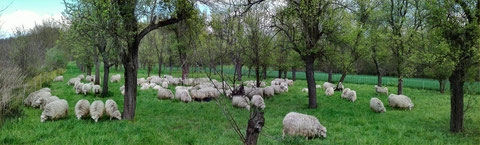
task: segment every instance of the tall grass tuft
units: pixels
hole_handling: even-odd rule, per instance
[[[22,112],[21,108],[24,94],[24,90],[23,83],[24,85],[25,76],[18,67],[5,67],[0,70],[0,107],[0,127],[5,120],[10,117],[18,117]]]

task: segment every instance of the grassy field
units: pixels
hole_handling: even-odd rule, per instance
[[[376,114],[369,109],[369,101],[371,97],[378,97],[388,106],[387,96],[376,94],[372,85],[346,83],[345,86],[357,91],[358,99],[354,103],[340,99],[340,92],[335,92],[334,96],[325,96],[323,90],[317,90],[319,107],[315,109],[307,109],[308,99],[307,94],[301,92],[301,89],[306,87],[306,81],[298,80],[288,93],[280,94],[265,100],[266,105],[265,114],[265,126],[259,140],[259,144],[478,144],[480,140],[480,109],[479,104],[475,104],[465,115],[465,132],[457,134],[449,133],[450,100],[448,94],[440,94],[436,91],[405,88],[404,93],[411,98],[416,107],[412,111],[397,110],[387,107],[387,112],[383,114]],[[105,98],[94,97],[93,95],[76,95],[72,87],[65,84],[67,80],[81,73],[71,62],[64,76],[65,82],[55,82],[51,84],[52,94],[67,100],[70,106],[68,118],[52,122],[40,123],[41,109],[24,108],[24,114],[21,118],[8,120],[0,130],[0,144],[7,144],[242,144],[215,102],[198,102],[186,103],[169,100],[157,100],[155,90],[138,91],[135,121],[115,120],[110,121],[106,116],[96,123],[91,119],[77,120],[74,114],[74,104],[81,99],[88,99],[88,101],[113,99],[117,102],[121,111],[123,110],[123,98],[118,89],[124,82],[110,84],[111,97]],[[319,139],[307,140],[301,137],[288,137],[282,140],[282,121],[284,116],[291,111],[309,114],[317,117],[328,130],[326,139]],[[227,108],[231,111],[242,130],[245,131],[247,120],[249,115],[248,111],[231,107],[231,102],[227,100]],[[146,70],[139,70],[139,77],[146,77]],[[192,74],[191,77],[200,77],[204,74]],[[180,77],[180,72],[175,72],[173,76]],[[112,70],[111,75],[121,72]],[[393,86],[389,90],[397,90]],[[174,86],[168,86],[173,90]],[[477,98],[480,96],[468,96]]]

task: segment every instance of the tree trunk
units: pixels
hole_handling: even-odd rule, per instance
[[[445,86],[444,88],[445,84],[444,86],[445,81],[442,79],[437,80],[439,81],[439,85],[440,93],[443,94],[444,94],[445,90]]]
[[[332,69],[329,69],[328,76],[328,82],[333,83],[332,78]]]
[[[282,76],[282,70],[280,69],[278,70],[278,74],[277,78],[281,78]]]
[[[91,65],[87,65],[87,75],[90,76],[91,76],[92,66]]]
[[[161,60],[160,59],[158,63],[159,67],[158,72],[158,76],[161,77],[162,68],[162,64],[163,65]]]
[[[460,132],[463,130],[464,109],[464,100],[463,102],[464,96],[464,82],[465,70],[463,70],[463,66],[462,68],[456,68],[453,72],[451,76],[449,77],[451,94],[451,110],[450,127],[450,131],[455,133]]]
[[[342,83],[343,84],[344,79],[345,79],[347,74],[346,71],[343,71],[342,75],[340,79],[336,88],[334,89],[337,91],[341,91],[340,85],[338,84]]]
[[[382,87],[382,74],[380,70],[379,65],[375,57],[373,57],[373,60],[376,68],[377,78],[377,86]],[[373,48],[374,53],[376,53],[376,50]]]
[[[98,55],[96,55],[95,58],[95,77],[94,84],[96,85],[100,85],[100,63]]]
[[[107,97],[108,93],[108,85],[109,81],[108,83],[109,77],[109,67],[110,67],[107,62],[104,62],[104,74],[103,72],[104,76],[102,89],[102,97]]]
[[[260,134],[265,123],[264,112],[258,111],[257,107],[256,109],[255,107],[254,110],[251,115],[250,119],[249,119],[247,128],[246,133],[246,137],[245,144],[248,145],[256,145],[259,135]]]
[[[403,94],[403,78],[400,77],[398,80],[398,93],[397,94],[399,95]]]
[[[267,67],[265,64],[263,67],[263,78],[264,80],[268,78],[267,73]]]
[[[118,71],[118,66],[119,65],[115,64],[115,71]]]
[[[377,86],[382,87],[382,74],[381,73],[377,73]]]
[[[251,75],[251,67],[249,67],[248,70],[248,77],[252,76]]]
[[[256,82],[256,87],[260,87],[260,67],[258,66],[255,67]]]
[[[284,76],[283,74],[283,79],[286,79],[287,78],[287,74],[288,72],[289,71],[285,70],[283,72]]]
[[[150,73],[152,69],[152,66],[149,64],[147,68],[147,77],[150,77]]]
[[[296,70],[293,66],[292,68],[292,80],[295,81],[296,81]]]
[[[316,88],[316,84],[314,76],[314,64],[315,58],[314,60],[313,56],[304,56],[306,57],[304,60],[306,64],[306,76],[308,88],[309,102],[309,108],[313,109],[317,108]]]
[[[237,81],[242,81],[242,66],[239,61],[241,60],[237,59],[236,60],[237,62],[235,64],[235,70],[237,77]]]
[[[125,77],[125,85],[124,106],[122,118],[123,119],[130,120],[134,120],[136,105],[137,87],[138,59],[138,52],[139,40],[134,40],[133,44],[129,44],[128,48],[128,52],[126,56],[125,55],[122,61],[124,65],[125,71],[124,75]]]

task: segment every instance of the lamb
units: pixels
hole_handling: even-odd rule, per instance
[[[386,112],[386,110],[381,100],[377,98],[373,97],[375,98],[371,98],[370,103],[370,109],[375,112],[378,113],[382,113]]]
[[[45,110],[44,109],[47,104],[57,100],[58,100],[60,99],[56,96],[48,96],[50,97],[45,97],[37,99],[36,102],[38,104],[39,104],[41,110]]]
[[[113,118],[117,118],[115,119],[121,120],[121,114],[119,110],[118,109],[117,103],[113,100],[112,99],[108,99],[105,103],[105,108],[107,116],[111,117],[110,118],[111,121],[112,119]]]
[[[89,109],[91,118],[96,121],[97,123],[99,118],[103,117],[103,113],[105,112],[105,108],[104,103],[100,100],[96,100],[98,101],[94,101],[91,105]]]
[[[263,93],[263,95],[266,97],[270,97],[275,95],[274,94],[275,92],[273,87],[271,86],[267,86],[269,87],[265,87],[263,90],[264,95]]]
[[[295,112],[290,112],[284,117],[283,122],[283,136],[284,138],[286,134],[293,136],[304,136],[308,138],[321,137],[326,138],[327,129],[323,126],[322,126],[317,118],[313,116],[299,113]],[[333,87],[328,87],[331,88]]]
[[[63,80],[63,76],[59,76],[55,77],[53,81],[56,82],[63,82],[64,78]]]
[[[182,101],[186,103],[191,102],[192,100],[192,99],[188,91],[189,90],[183,89],[178,89],[180,90],[176,90],[175,95],[175,99],[181,100]]]
[[[254,106],[263,110],[265,108],[265,104],[263,98],[259,95],[254,95],[252,98],[251,103],[252,101],[253,106]]]
[[[84,79],[86,77],[82,74],[81,74],[76,77],[79,79],[80,79],[80,81]]]
[[[81,120],[79,119],[84,118],[88,116],[90,112],[90,104],[88,100],[83,99],[81,100],[80,100],[76,103],[75,108],[75,114],[78,120]]]
[[[30,93],[26,99],[25,99],[23,103],[24,103],[25,106],[31,106],[34,101],[36,101],[37,98],[39,93],[44,92],[50,92],[50,89],[48,88],[45,88],[41,89],[37,91]]]
[[[93,84],[89,83],[90,84],[86,84],[82,86],[82,93],[85,95],[87,95],[88,92],[92,90]]]
[[[121,75],[119,74],[115,74],[117,75],[113,75],[110,79],[110,82],[113,83],[115,82],[119,83],[121,79]]]
[[[71,78],[67,83],[67,85],[73,85],[76,83],[74,82],[79,82],[82,80],[79,78]]]
[[[40,103],[42,102],[36,100],[38,100],[44,98],[46,98],[52,96],[50,92],[41,92],[39,93],[33,98],[32,103],[32,107],[35,108],[39,108],[41,104]]]
[[[334,90],[333,87],[329,87],[325,90],[325,94],[328,96],[332,96],[334,94]]]
[[[245,109],[250,110],[250,102],[248,98],[249,97],[244,97],[240,95],[236,95],[232,97],[232,104],[234,107],[243,108],[247,108]]]
[[[409,110],[413,109],[414,105],[411,100],[411,99],[404,95],[400,95],[390,94],[388,98],[389,105],[393,108],[409,109]]]
[[[56,100],[52,102],[47,104],[44,109],[41,115],[41,122],[45,122],[48,119],[52,120],[56,120],[62,118],[66,118],[68,115],[68,103],[66,100],[62,99],[60,100]]]
[[[94,85],[92,89],[92,92],[95,94],[99,94],[103,91],[101,91],[101,86],[99,85]]]
[[[375,85],[375,89],[377,93],[389,94],[388,93],[388,88],[386,87],[382,87]]]
[[[157,97],[159,99],[173,99],[174,97],[172,91],[167,89],[161,88],[159,90],[158,88]]]
[[[323,85],[323,89],[326,89],[330,87],[335,88],[335,85],[331,83],[327,82],[326,81]]]

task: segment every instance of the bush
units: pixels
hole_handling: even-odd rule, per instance
[[[24,89],[23,86],[25,77],[26,76],[21,73],[21,70],[17,67],[7,67],[0,69],[0,93],[1,97],[0,104],[0,125],[6,118],[14,116],[19,116],[22,112],[20,107],[21,107],[23,99],[24,94],[23,93]]]
[[[46,62],[48,71],[56,70],[58,69],[65,68],[67,64],[67,62],[65,58],[65,54],[60,50],[56,47],[55,47],[48,49],[48,51],[46,53]]]

